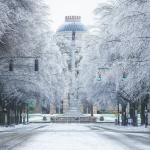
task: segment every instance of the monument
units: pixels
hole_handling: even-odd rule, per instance
[[[82,35],[87,32],[87,28],[81,23],[81,17],[79,16],[66,16],[65,19],[65,23],[59,28],[57,32],[69,40],[70,42],[71,47],[69,52],[70,62],[69,72],[70,72],[69,87],[68,96],[69,94],[68,103],[69,103],[68,108],[64,114],[62,115],[60,115],[55,118],[54,117],[55,122],[93,122],[95,118],[91,117],[84,116],[80,111],[80,109],[77,88],[78,90],[77,83],[77,73],[78,67],[76,64],[76,56],[77,54],[75,53],[77,49],[76,43],[78,46],[78,42],[76,41],[81,41]]]

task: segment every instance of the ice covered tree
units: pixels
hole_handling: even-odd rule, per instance
[[[105,89],[109,91],[108,93],[116,93],[117,98],[119,96],[122,102],[125,107],[128,102],[132,105],[140,101],[145,103],[149,94],[149,57],[149,23],[149,1],[137,0],[116,0],[109,3],[100,3],[95,10],[96,25],[94,27],[94,36],[90,36],[91,45],[87,45],[86,51],[89,55],[89,59],[87,56],[84,59],[83,66],[87,65],[86,71],[88,75],[85,74],[85,72],[83,73],[87,80],[84,84],[86,88],[87,93],[92,95],[91,97],[95,99],[99,99],[99,92],[102,93],[100,89]],[[104,66],[109,68],[107,72],[105,84],[96,85],[92,80],[97,67]],[[116,98],[113,97],[112,102],[116,102]],[[85,63],[90,62],[91,66]],[[93,96],[96,95],[96,98]]]
[[[149,92],[149,54],[149,16],[149,1],[137,0],[126,0],[115,0],[108,3],[100,3],[94,11],[96,23],[92,31],[96,31],[90,35],[88,39],[85,43],[85,47],[84,48],[86,55],[84,55],[82,63],[83,74],[81,76],[81,81],[83,80],[85,90],[84,92],[88,94],[88,98],[93,98],[93,102],[95,102],[99,99],[100,101],[100,94],[108,96],[108,95],[112,96],[106,99],[110,99],[113,97],[112,102],[116,103],[116,99],[111,94],[102,94],[106,92],[101,92],[101,89],[105,89],[114,95],[118,93],[121,99],[126,103],[134,103],[140,101],[145,101]],[[105,82],[100,84],[94,81],[96,72],[98,72],[98,68],[103,67],[108,68],[107,73],[101,76],[105,78]],[[82,79],[86,79],[86,81]]]
[[[14,97],[15,95],[21,100],[25,101],[31,97],[39,98],[40,100],[45,99],[49,101],[53,98],[54,93],[57,93],[59,97],[62,90],[62,84],[64,83],[59,81],[62,80],[62,63],[60,51],[58,49],[53,38],[53,34],[51,30],[50,5],[48,0],[42,0],[44,1],[36,0],[38,1],[30,0],[1,0],[0,4],[1,9],[0,26],[0,48],[1,62],[3,62],[1,73],[2,73],[1,80],[5,83],[6,87],[6,92],[10,90],[15,91]],[[8,72],[10,63],[10,58],[13,63],[13,71]],[[39,61],[38,62],[38,68],[35,72],[35,60]]]

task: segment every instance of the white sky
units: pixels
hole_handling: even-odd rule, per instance
[[[53,19],[52,29],[55,30],[61,25],[64,21],[65,16],[72,15],[78,15],[82,17],[82,22],[89,25],[93,23],[93,16],[92,12],[96,7],[99,1],[100,2],[109,1],[107,0],[50,0],[51,13],[52,21]]]

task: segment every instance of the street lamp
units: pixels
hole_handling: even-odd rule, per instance
[[[110,68],[104,67],[100,67],[98,68],[97,79],[96,77],[97,81],[101,81],[102,79],[102,70],[104,73],[106,69],[107,70]]]
[[[14,71],[14,60],[17,59],[35,59],[34,62],[34,69],[35,71],[39,71],[39,60],[37,59],[41,56],[34,56],[36,57],[32,56],[18,56],[14,57],[0,57],[0,59],[10,59],[9,62],[9,71]]]
[[[148,123],[148,110],[146,108],[144,112],[145,114],[145,129],[147,127]]]
[[[97,81],[101,81],[101,74],[102,73],[98,72]]]
[[[7,62],[9,62],[8,66],[9,68],[7,69],[11,72],[15,71],[14,70],[14,60],[19,59],[34,59],[34,71],[39,71],[39,59],[38,61],[39,56],[33,57],[35,56],[16,56],[14,57],[0,57],[0,59],[5,59],[10,60]],[[8,111],[9,113],[9,108],[7,108],[8,106],[6,105],[8,105],[6,100],[5,99],[4,103],[4,108],[1,108],[2,111],[0,112],[3,112],[2,115],[3,117],[3,113],[4,113],[4,124],[6,125],[8,124],[7,113]],[[23,76],[25,75],[11,74],[1,74],[0,77],[2,76],[3,77],[15,76],[13,77],[17,76]],[[28,112],[28,104],[26,104],[27,106],[26,105],[27,109],[27,122],[29,121]],[[0,106],[1,107],[3,107],[3,106]],[[0,118],[1,120],[1,116]]]

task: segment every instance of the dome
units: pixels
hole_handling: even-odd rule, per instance
[[[79,16],[66,16],[65,19],[65,23],[61,26],[58,28],[57,32],[73,32],[71,31],[80,32],[86,32],[87,30],[87,29],[81,22],[81,17]]]

